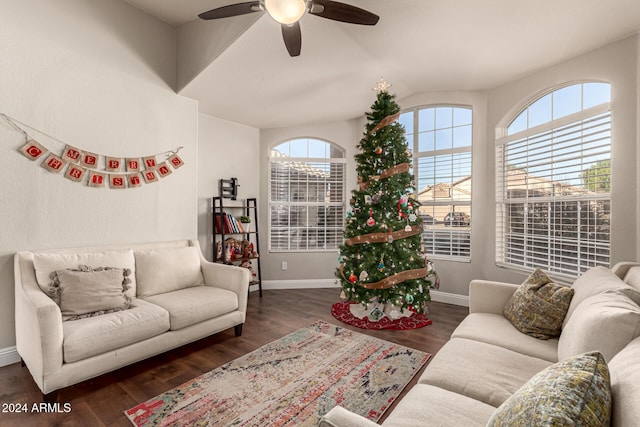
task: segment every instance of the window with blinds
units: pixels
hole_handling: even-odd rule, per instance
[[[610,266],[610,217],[611,213],[610,184],[611,171],[610,166],[611,140],[610,85],[603,83],[581,83],[559,89],[545,95],[529,105],[509,125],[506,137],[497,140],[497,227],[496,258],[499,265],[529,269],[538,267],[557,274],[573,277],[594,266]]]
[[[336,250],[343,240],[345,214],[346,162],[343,150],[334,144],[316,139],[301,138],[284,142],[272,148],[269,163],[269,250],[273,252],[288,252]]]
[[[429,258],[465,261],[470,260],[471,221],[471,180],[472,158],[472,109],[467,107],[442,105],[418,108],[403,113],[399,121],[404,125],[408,142],[414,153],[413,171],[417,185],[417,198],[421,205],[419,211],[422,217],[424,230],[423,239]]]

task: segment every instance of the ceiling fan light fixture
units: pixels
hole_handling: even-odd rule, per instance
[[[265,0],[264,4],[267,11],[273,19],[282,24],[287,25],[291,25],[297,22],[304,14],[306,10],[306,4],[305,0]]]

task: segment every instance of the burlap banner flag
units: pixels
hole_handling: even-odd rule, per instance
[[[73,164],[77,164],[81,161],[82,155],[83,153],[78,149],[72,146],[68,145],[66,145],[66,146],[63,153],[62,158],[68,162]]]
[[[155,156],[149,156],[143,158],[144,165],[147,170],[156,168],[157,163],[156,165],[156,160]]]
[[[111,157],[107,157],[109,156],[105,157],[105,170],[109,172],[116,172],[120,171],[122,163],[122,159],[121,158]]]
[[[158,180],[158,177],[154,169],[150,169],[152,170],[145,170],[142,174],[144,179],[147,184],[154,182]]]
[[[112,174],[110,175],[109,176],[109,184],[110,188],[115,189],[125,189],[127,180],[125,175],[116,175]]]
[[[131,174],[127,175],[128,187],[131,188],[136,188],[141,186],[142,184],[142,180],[139,173],[133,173],[135,174]]]
[[[126,161],[126,171],[129,172],[139,172],[140,170],[140,159],[138,158],[126,158],[125,163]]]
[[[81,158],[80,165],[86,168],[95,169],[97,169],[98,165],[99,155],[94,153],[87,152],[83,152]]]
[[[164,178],[171,174],[172,172],[166,162],[159,163],[156,169],[160,177]]]
[[[44,168],[54,173],[59,173],[64,167],[67,163],[67,162],[58,156],[52,153],[50,153],[46,160],[40,165]]]
[[[177,169],[184,165],[184,163],[181,158],[176,154],[178,153],[174,153],[173,155],[168,158],[168,160],[174,169]]]
[[[79,182],[84,178],[86,171],[86,169],[80,166],[72,164],[70,164],[65,173],[65,178],[70,179],[70,180],[75,182]]]
[[[24,156],[33,161],[38,159],[48,151],[47,149],[40,144],[34,140],[29,140],[26,144],[19,148],[19,150]]]

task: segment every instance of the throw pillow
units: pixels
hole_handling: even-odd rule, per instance
[[[81,249],[77,252],[62,253],[54,252],[37,252],[33,254],[33,262],[38,284],[44,293],[48,292],[52,274],[57,270],[74,269],[79,265],[102,266],[115,266],[130,269],[132,274],[128,277],[131,279],[130,288],[126,294],[131,298],[135,298],[136,294],[136,267],[133,249],[92,252],[86,252],[90,249]],[[67,251],[74,251],[70,249]]]
[[[131,271],[127,269],[107,267],[94,268],[87,266],[78,266],[78,269],[57,270],[52,275],[52,281],[50,285],[49,294],[60,307],[64,321],[85,318],[127,309],[132,307],[131,299],[125,293],[129,288]]]
[[[602,355],[598,352],[588,352],[557,363],[545,369],[534,376],[499,407],[489,420],[487,426],[566,426],[570,425],[583,426],[609,426],[612,402],[609,369]]]
[[[201,270],[201,254],[197,247],[192,246],[188,247],[169,248],[135,251],[137,282],[137,296],[141,298],[158,294],[170,292],[194,286],[202,285],[204,281]]]
[[[609,290],[614,290],[623,293],[640,305],[640,292],[639,292],[624,282],[614,273],[609,269],[600,266],[589,269],[576,279],[571,287],[575,292],[563,323],[563,327],[565,327],[576,309],[583,301],[591,296],[602,293]]]
[[[550,339],[560,335],[562,324],[574,292],[572,288],[553,283],[549,277],[540,269],[536,269],[514,293],[504,308],[504,316],[521,332],[539,339]]]
[[[640,307],[627,296],[616,291],[606,291],[606,292],[586,298],[576,309],[561,334],[558,345],[558,356],[560,360],[588,351],[596,350],[602,353],[605,359],[609,361],[623,348],[635,338],[640,336]]]

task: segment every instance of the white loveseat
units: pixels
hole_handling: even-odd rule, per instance
[[[542,341],[520,332],[503,315],[504,308],[519,285],[488,281],[472,281],[470,285],[470,313],[453,333],[449,342],[434,356],[417,383],[397,405],[381,425],[396,427],[435,426],[484,426],[489,422],[502,404],[514,394],[518,395],[535,381],[533,377],[552,366],[556,367],[580,354],[594,350],[601,352],[608,366],[611,388],[611,406],[610,425],[617,427],[640,426],[640,294],[640,263],[620,263],[610,270],[599,266],[586,272],[571,285],[575,292],[563,323],[560,337]],[[373,427],[377,424],[336,405],[320,422],[320,427]],[[533,420],[521,419],[511,425],[534,425]],[[538,405],[530,399],[523,402],[520,408]],[[564,419],[553,425],[574,425]],[[534,401],[543,392],[533,391]]]
[[[16,348],[46,400],[56,399],[58,390],[233,327],[238,337],[245,321],[250,271],[243,268],[208,262],[202,255],[197,241],[181,240],[168,242],[79,248],[16,253],[14,261]],[[92,291],[105,287],[101,294],[85,294],[88,275],[78,271],[79,267],[93,271]],[[102,273],[118,271],[122,289],[115,289],[107,283],[115,281]],[[121,307],[99,307],[110,301],[125,304]],[[52,298],[52,288],[60,291],[57,298]],[[94,314],[77,314],[93,310]],[[79,277],[75,282],[67,277]]]

